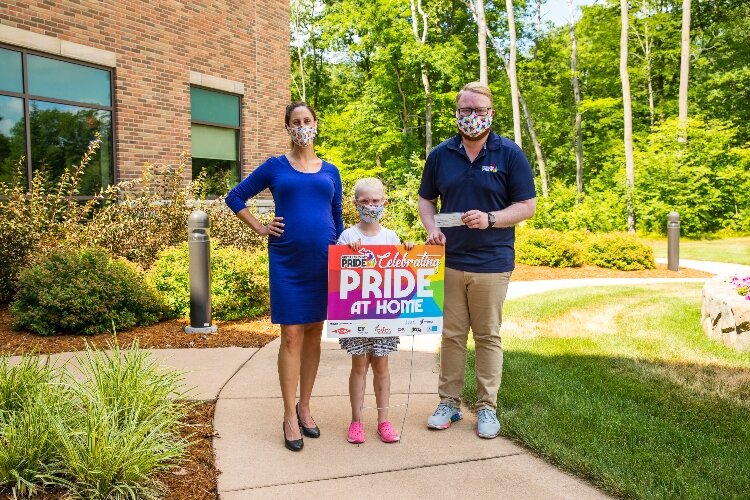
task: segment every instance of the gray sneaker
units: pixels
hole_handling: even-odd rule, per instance
[[[450,427],[451,423],[459,420],[463,418],[462,412],[458,408],[446,403],[440,403],[434,413],[427,419],[427,427],[434,429],[445,429]]]
[[[495,438],[499,434],[501,425],[497,418],[495,410],[483,406],[477,413],[478,420],[477,431],[477,435],[482,438],[490,439]]]

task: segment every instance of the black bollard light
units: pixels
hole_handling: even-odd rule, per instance
[[[217,333],[218,327],[212,323],[211,314],[210,271],[210,254],[209,221],[208,214],[200,210],[194,210],[188,218],[189,281],[190,287],[190,325],[185,327],[185,332],[202,334]]]
[[[668,269],[672,271],[679,271],[679,245],[680,229],[679,214],[673,210],[667,217],[668,220],[667,225],[668,247]]]

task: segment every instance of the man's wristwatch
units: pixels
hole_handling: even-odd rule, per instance
[[[491,212],[487,212],[488,220],[488,225],[486,229],[492,229],[496,221],[494,214]]]

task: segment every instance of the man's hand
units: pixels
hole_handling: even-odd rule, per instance
[[[265,236],[280,236],[284,233],[284,228],[283,217],[274,217],[274,219],[266,225],[259,227],[258,234]]]
[[[428,234],[428,238],[425,244],[436,245],[440,245],[444,246],[446,241],[445,235],[442,232],[435,224],[434,218],[437,211],[437,199],[429,200],[423,198],[419,195],[418,200],[418,209],[421,220]]]
[[[348,245],[352,250],[357,251],[361,248],[361,239],[362,238],[358,239],[349,243]]]
[[[431,245],[439,245],[444,246],[446,242],[446,238],[444,234],[438,228],[429,234],[427,239],[426,244]]]
[[[489,227],[488,216],[487,212],[476,210],[469,210],[463,214],[461,219],[465,223],[467,227],[474,229],[485,229]]]
[[[408,242],[404,242],[404,246],[407,251],[408,251],[412,250],[415,245],[415,243],[410,241]]]

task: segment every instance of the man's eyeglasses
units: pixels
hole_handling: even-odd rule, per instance
[[[466,117],[470,116],[473,112],[477,116],[485,116],[489,113],[492,108],[490,107],[480,107],[476,108],[458,108],[457,111],[459,116]]]

